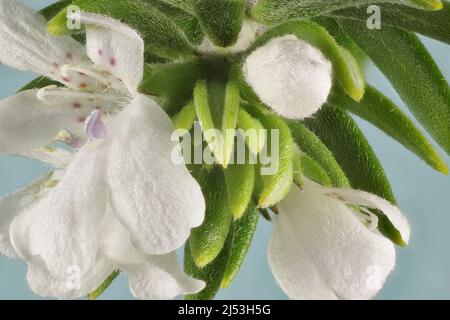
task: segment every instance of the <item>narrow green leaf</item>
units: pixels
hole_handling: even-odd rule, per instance
[[[236,220],[240,219],[249,205],[253,192],[255,181],[255,165],[248,163],[244,164],[230,164],[224,172],[230,209],[230,211],[234,218]]]
[[[120,270],[116,270],[112,272],[98,288],[87,296],[88,300],[95,300],[103,294],[106,290],[120,274]]]
[[[205,65],[198,59],[191,59],[176,63],[145,64],[143,83],[140,84],[139,91],[149,95],[156,96],[158,101],[168,112],[172,114],[179,111],[182,106],[192,99],[192,92],[197,81],[205,76],[207,69]]]
[[[181,9],[189,13],[193,13],[194,11],[192,4],[192,0],[160,0],[160,1],[168,4]]]
[[[435,62],[417,36],[399,29],[392,28],[385,26],[380,30],[368,30],[362,22],[354,20],[338,20],[344,28],[375,63],[378,67],[387,77],[415,116],[430,134],[442,147],[450,155],[450,87]]]
[[[241,219],[233,222],[232,233],[233,238],[232,240],[230,257],[221,284],[222,289],[228,287],[239,271],[244,261],[248,251],[250,248],[257,226],[259,218],[259,214],[254,204],[250,202],[248,207]]]
[[[238,115],[240,107],[240,92],[239,87],[236,82],[231,80],[226,84],[225,91],[224,111],[222,123],[222,132],[224,135],[224,160],[223,165],[226,169],[230,160],[232,152],[233,152],[236,133],[236,129],[238,120]]]
[[[42,76],[33,80],[17,91],[20,92],[31,89],[38,89],[43,88],[47,86],[52,85],[62,86],[62,84],[58,82]]]
[[[328,32],[325,28],[314,22],[308,21],[297,21],[283,24],[268,31],[261,36],[252,48],[253,50],[263,45],[272,39],[288,34],[292,34],[316,47],[332,62],[336,79],[341,85],[346,93],[356,101],[361,100],[364,94],[365,83],[363,75],[355,58],[347,51],[338,45],[336,41]]]
[[[332,181],[332,185],[336,187],[348,187],[350,184],[345,174],[331,152],[313,132],[306,128],[303,124],[293,121],[288,121],[288,122],[293,138],[298,145],[302,152],[304,152],[321,166]]]
[[[390,136],[398,141],[422,159],[433,168],[443,173],[448,174],[448,166],[433,146],[415,125],[392,101],[374,88],[368,86],[363,100],[359,103],[347,98],[343,93],[335,92],[330,99],[329,103],[336,107],[340,107],[349,111],[373,124]]]
[[[281,118],[263,106],[258,106],[246,106],[248,112],[253,116],[260,120],[267,131],[266,136],[266,143],[264,149],[260,154],[259,158],[260,162],[259,175],[262,180],[262,189],[260,193],[258,203],[259,207],[266,208],[273,206],[284,198],[289,191],[292,185],[294,177],[293,154],[293,140],[289,128]]]
[[[425,11],[398,5],[384,3],[380,5],[382,14],[382,24],[392,27],[399,28],[409,31],[419,33],[425,36],[450,44],[450,2],[446,1],[442,1],[444,5],[443,9],[436,11]],[[365,7],[354,7],[330,13],[333,17],[367,21],[368,16]]]
[[[395,205],[396,203],[391,187],[380,162],[368,142],[355,122],[345,111],[331,107],[325,107],[313,118],[306,120],[307,126],[320,137],[320,138],[333,153],[336,159],[343,169],[350,181],[353,188],[366,191],[377,195],[386,199]],[[383,227],[379,229],[385,236],[398,245],[405,245],[400,233],[387,219],[383,219]],[[379,217],[383,218],[382,213]]]
[[[244,21],[245,0],[192,0],[194,11],[199,21],[205,32],[213,43],[221,47],[227,47],[233,45],[237,40],[242,27],[243,19]]]
[[[174,116],[172,117],[172,121],[176,129],[181,129],[189,131],[192,129],[197,118],[197,116],[194,103],[191,100],[186,106],[181,109],[181,111]]]
[[[167,3],[163,0],[142,0],[153,6],[173,20],[184,33],[190,42],[191,43],[196,45],[200,45],[204,39],[205,35],[197,19],[194,15],[187,12],[181,8],[174,4]]]
[[[146,50],[158,56],[170,59],[177,59],[192,56],[193,52],[189,44],[187,39],[175,23],[168,17],[158,10],[140,0],[117,0],[113,1],[107,0],[98,0],[94,1],[88,0],[76,0],[72,3],[81,8],[82,11],[103,14],[114,18],[120,20],[139,32],[146,44]],[[49,31],[54,34],[58,35],[69,34],[75,31],[67,29],[67,14],[65,8],[53,18],[49,23]]]
[[[321,140],[333,153],[336,159],[346,174],[353,188],[367,191],[378,195],[394,203],[396,202],[391,188],[380,162],[363,134],[354,121],[346,112],[336,108],[326,106],[313,118],[307,119],[305,123]]]
[[[215,260],[208,265],[202,268],[200,268],[196,265],[189,249],[190,245],[189,241],[185,244],[184,259],[184,269],[186,274],[196,279],[205,281],[206,287],[201,291],[195,294],[188,295],[184,296],[186,300],[212,300],[220,288],[221,283],[224,277],[225,271],[227,267],[231,252],[232,239],[233,237],[231,232],[226,241],[224,246],[219,255]]]
[[[259,0],[251,11],[252,17],[264,23],[279,23],[295,19],[305,19],[321,15],[344,8],[360,5],[368,5],[385,2],[396,3],[421,9],[430,10],[438,10],[442,9],[442,2],[438,0],[386,0],[382,1],[378,0],[336,0],[332,1],[328,0],[304,0],[300,1],[286,0]]]
[[[219,254],[223,247],[229,231],[232,218],[230,211],[227,195],[227,189],[223,173],[219,168],[215,167],[208,173],[204,173],[203,177],[198,178],[205,199],[206,205],[205,219],[202,226],[192,229],[190,237],[190,247],[191,253],[196,265],[201,268],[205,267],[213,261]]]
[[[254,118],[243,109],[239,109],[238,117],[237,128],[242,129],[241,133],[245,134],[245,138],[246,144],[253,155],[258,155],[264,147],[266,142],[266,138],[264,128],[260,121]]]

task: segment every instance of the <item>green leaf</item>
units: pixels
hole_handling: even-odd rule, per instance
[[[188,241],[185,246],[184,257],[184,269],[186,274],[196,279],[205,281],[206,287],[201,291],[195,294],[186,295],[185,300],[209,300],[213,299],[220,288],[221,283],[224,277],[225,271],[227,267],[231,252],[232,237],[232,233],[230,233],[222,250],[217,258],[212,263],[200,269],[196,264],[191,254],[191,250],[189,250],[190,242]]]
[[[363,23],[355,20],[340,20],[338,21],[387,77],[415,116],[430,134],[442,147],[450,155],[450,90],[447,82],[435,62],[417,36],[399,29],[392,28],[385,26],[380,30],[368,30]]]
[[[39,11],[48,21],[52,18],[62,10],[72,3],[72,0],[63,0],[52,4]]]
[[[206,204],[205,220],[201,226],[191,230],[190,241],[190,247],[191,253],[196,265],[201,268],[205,267],[213,261],[219,254],[223,247],[229,231],[232,218],[230,211],[227,195],[227,189],[223,173],[219,168],[215,167],[208,173],[204,172],[202,177],[197,177],[202,189]]]
[[[253,192],[255,181],[255,165],[248,163],[243,164],[230,164],[224,172],[230,209],[230,211],[234,218],[236,220],[240,219],[250,203]]]
[[[345,174],[331,152],[313,132],[308,129],[302,124],[295,121],[288,121],[288,122],[293,138],[298,145],[301,151],[304,152],[322,167],[330,178],[334,187],[348,187],[350,184]]]
[[[117,0],[113,1],[107,0],[98,0],[94,1],[88,0],[76,0],[72,3],[81,8],[82,11],[96,13],[106,15],[114,18],[120,20],[139,32],[145,42],[146,50],[158,56],[170,59],[177,59],[192,56],[193,52],[189,44],[187,39],[175,23],[168,17],[158,10],[140,0]],[[74,31],[67,29],[67,16],[65,8],[53,18],[49,23],[49,31],[56,35],[70,34]]]
[[[181,109],[181,111],[174,116],[172,117],[172,121],[176,129],[181,129],[189,131],[192,129],[197,118],[197,116],[194,103],[191,100],[186,106]]]
[[[251,115],[260,120],[267,131],[266,136],[266,142],[264,150],[260,154],[260,166],[259,171],[262,182],[262,189],[260,193],[258,203],[259,207],[266,208],[273,206],[284,198],[289,191],[292,185],[294,177],[293,154],[293,147],[294,143],[289,128],[281,118],[263,106],[259,105],[246,106],[247,110]],[[269,163],[262,163],[261,156],[265,157],[264,161]]]
[[[266,138],[264,128],[260,121],[254,118],[243,109],[241,108],[238,113],[238,117],[237,128],[242,129],[241,133],[245,134],[245,138],[246,144],[253,155],[258,155],[264,147],[266,142]]]
[[[344,111],[333,107],[325,106],[315,117],[305,120],[307,127],[314,132],[329,149],[333,152],[334,156],[344,171],[350,181],[353,188],[367,191],[376,194],[395,204],[395,199],[391,188],[380,162],[363,134],[353,119]]]
[[[295,19],[305,19],[321,15],[341,9],[358,5],[370,5],[385,2],[396,3],[421,9],[430,10],[438,10],[442,9],[442,2],[438,0],[386,0],[382,1],[378,0],[333,0],[335,1],[326,0],[259,0],[251,11],[252,17],[261,22],[268,23],[279,23]]]
[[[192,4],[192,0],[160,0],[160,1],[168,4],[181,9],[189,13],[193,13],[194,11]]]
[[[244,17],[245,6],[246,0],[192,0],[194,12],[205,32],[213,43],[221,47],[229,47],[235,43],[241,30]]]
[[[198,59],[190,59],[185,61],[176,63],[146,64],[144,70],[144,77],[139,89],[140,92],[157,97],[158,102],[170,113],[178,112],[180,108],[192,99],[192,92],[197,81],[205,76],[207,69],[205,65]]]
[[[364,94],[365,83],[363,75],[355,58],[350,53],[339,46],[334,38],[330,35],[326,29],[314,22],[308,21],[298,21],[286,23],[273,28],[262,35],[254,45],[251,50],[253,50],[263,45],[272,39],[285,35],[292,34],[316,47],[332,62],[336,79],[340,84],[348,95],[357,101],[361,100]]]
[[[227,266],[221,283],[221,287],[224,288],[228,287],[239,271],[244,261],[248,251],[250,248],[257,226],[259,218],[259,214],[254,204],[250,202],[248,207],[241,219],[234,221],[231,229],[233,238],[232,237],[231,251]]]
[[[120,271],[118,270],[114,270],[116,271],[113,271],[97,289],[89,294],[88,294],[87,298],[90,300],[96,300],[100,295],[104,293],[104,292],[120,274]]]
[[[162,0],[142,0],[153,6],[173,20],[184,33],[190,42],[191,43],[196,45],[200,45],[204,39],[205,35],[197,19],[194,15],[189,13],[175,5],[167,3]]]
[[[450,2],[446,1],[443,1],[444,7],[440,10],[430,12],[402,6],[399,5],[385,4],[380,5],[382,14],[382,24],[392,27],[400,28],[409,31],[415,32],[435,39],[450,44]],[[337,11],[330,14],[335,17],[367,21],[368,16],[364,7],[355,7]]]
[[[312,158],[298,148],[297,149],[294,156],[295,175],[294,178],[297,185],[302,186],[303,184],[303,178],[304,176],[325,186],[329,187],[333,186],[333,181],[328,175],[325,169],[317,162]]]
[[[343,169],[350,181],[352,188],[366,191],[377,195],[386,199],[395,205],[396,203],[391,187],[380,162],[366,139],[355,122],[345,111],[331,107],[324,107],[315,117],[305,121],[308,127],[315,132],[333,153],[336,159]],[[400,233],[387,219],[384,219],[383,227],[379,229],[385,236],[398,245],[405,245]]]
[[[228,166],[234,145],[240,100],[239,88],[234,81],[228,81],[225,85],[222,81],[216,80],[209,81],[203,80],[198,82],[194,90],[194,101],[197,112],[197,115],[206,139],[211,150],[218,161],[225,168]]]
[[[17,91],[20,92],[31,89],[38,89],[46,87],[51,85],[62,86],[62,84],[58,82],[48,78],[41,76],[33,80]]]
[[[373,87],[368,86],[363,100],[359,103],[347,98],[343,93],[335,92],[328,102],[336,107],[340,107],[349,111],[373,124],[390,136],[398,141],[422,159],[433,168],[443,173],[448,174],[448,166],[433,146],[415,125],[393,102]]]

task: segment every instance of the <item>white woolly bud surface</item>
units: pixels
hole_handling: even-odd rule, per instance
[[[326,101],[332,86],[332,65],[318,49],[292,35],[288,35],[273,39],[263,46],[257,49],[248,56],[244,64],[243,69],[245,79],[262,101],[282,116],[291,119],[303,119],[316,113]]]

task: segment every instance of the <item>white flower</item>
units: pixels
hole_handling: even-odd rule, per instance
[[[203,282],[190,278],[180,271],[174,251],[184,244],[192,228],[200,225],[204,217],[205,204],[200,188],[184,166],[175,165],[171,160],[171,152],[176,144],[170,140],[173,128],[169,117],[152,99],[137,92],[137,87],[143,78],[144,45],[140,36],[126,25],[104,16],[83,13],[80,20],[86,27],[87,51],[71,37],[54,37],[48,33],[45,19],[30,9],[15,1],[0,0],[0,62],[22,70],[32,71],[61,82],[64,88],[50,87],[39,90],[27,90],[0,102],[0,153],[32,156],[53,164],[57,169],[52,175],[46,176],[24,189],[0,199],[0,251],[10,256],[18,256],[29,263],[28,281],[32,289],[39,295],[66,298],[80,297],[97,288],[116,267],[127,273],[131,289],[137,297],[148,299],[169,299],[181,294],[197,292],[203,288]],[[54,142],[59,140],[80,148],[76,153],[71,154],[62,150],[39,149]],[[74,270],[77,281],[70,283]]]
[[[275,219],[274,231],[268,250],[268,260],[275,279],[291,299],[370,299],[379,291],[395,265],[395,251],[393,243],[381,235],[377,229],[377,218],[366,208],[380,209],[389,219],[402,236],[403,241],[408,242],[410,234],[410,228],[406,219],[399,210],[387,201],[369,193],[349,189],[325,188],[306,179],[303,192],[297,186],[293,186],[288,196],[278,205],[279,213]],[[355,211],[355,206],[361,206],[361,211]]]
[[[261,100],[265,104],[284,117],[292,119],[303,119],[311,116],[318,111],[327,100],[332,86],[332,65],[319,50],[293,35],[286,35],[271,40],[263,46],[255,50],[247,57],[243,66],[244,78]]]

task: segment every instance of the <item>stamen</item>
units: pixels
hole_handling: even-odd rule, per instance
[[[73,91],[65,89],[61,89],[54,85],[53,85],[42,88],[38,91],[36,95],[37,99],[42,101],[49,105],[52,105],[52,102],[47,99],[48,96],[55,96],[77,98],[96,99],[110,101],[117,101],[123,98],[123,96],[116,95],[100,94],[85,92]]]
[[[97,72],[81,67],[68,65],[64,65],[61,69],[61,73],[64,77],[68,77],[69,76],[68,71],[74,71],[80,73],[81,73],[92,78],[109,87],[111,87],[115,89],[119,89],[123,88],[123,87],[122,83],[118,80],[112,77],[107,77],[102,75]]]
[[[368,229],[371,231],[375,231],[378,227],[379,218],[372,212],[366,208],[364,207],[360,207],[361,211],[368,215],[368,218],[366,219],[369,223]]]

